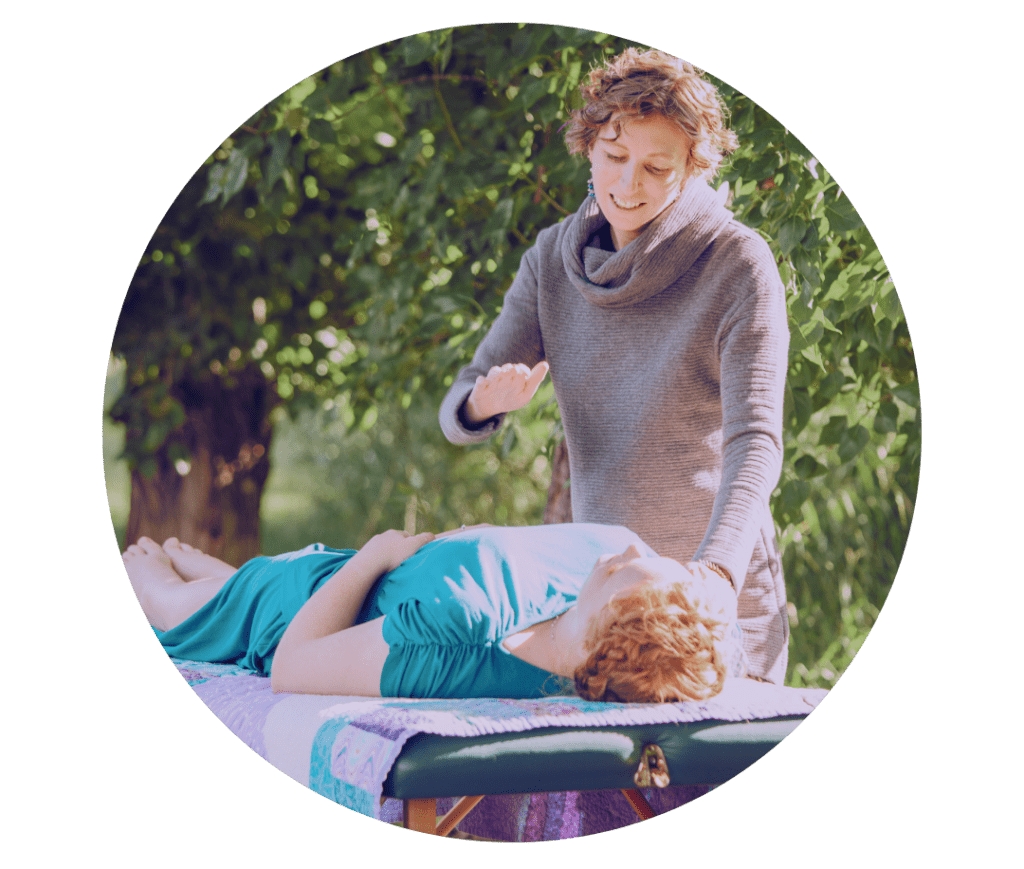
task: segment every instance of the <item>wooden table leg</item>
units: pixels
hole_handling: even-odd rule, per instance
[[[405,828],[433,835],[437,833],[436,798],[412,798],[403,800],[403,824]]]
[[[649,820],[657,815],[650,806],[640,791],[636,789],[621,789],[624,795],[639,817],[643,820]]]
[[[483,796],[468,796],[460,799],[444,817],[440,821],[437,826],[437,835],[444,836],[448,836],[456,826],[483,798]]]

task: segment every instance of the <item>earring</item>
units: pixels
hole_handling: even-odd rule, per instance
[[[596,198],[594,190],[594,186],[592,178],[589,178],[587,184],[588,196],[592,198]]]

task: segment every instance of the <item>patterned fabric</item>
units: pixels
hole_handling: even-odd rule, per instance
[[[409,737],[421,732],[460,737],[526,731],[546,727],[588,727],[715,720],[736,721],[809,713],[827,693],[823,690],[782,688],[745,679],[730,680],[721,694],[709,701],[666,704],[625,704],[599,703],[566,696],[529,700],[483,698],[453,701],[274,694],[267,679],[238,666],[172,659],[181,674],[215,715],[260,756],[316,792],[355,811],[387,821],[397,820],[397,800],[380,801],[383,783]],[[603,809],[596,804],[596,795],[574,793],[532,795],[515,799],[512,840],[525,841],[570,837],[600,831],[602,823],[620,824],[631,822],[627,812],[623,820],[598,822]],[[654,809],[664,802],[667,809],[696,795],[693,787],[676,793],[651,794]]]

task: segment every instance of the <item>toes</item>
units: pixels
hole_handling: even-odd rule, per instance
[[[179,549],[184,548],[180,542],[177,537],[171,537],[164,541],[163,548],[164,550]]]
[[[153,554],[162,551],[162,549],[155,541],[148,537],[139,537],[138,546],[145,554]]]

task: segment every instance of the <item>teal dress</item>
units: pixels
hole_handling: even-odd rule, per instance
[[[575,523],[521,528],[481,528],[431,542],[375,583],[365,601],[357,621],[364,622],[383,616],[383,637],[390,648],[379,683],[382,697],[488,697],[533,698],[560,692],[561,679],[517,658],[503,646],[503,639],[569,609],[600,554],[621,552],[634,543],[647,555],[656,554],[633,533],[620,526]],[[338,550],[315,543],[297,552],[253,559],[241,567],[207,605],[171,631],[157,633],[168,654],[184,659],[237,663],[265,676],[270,673],[274,651],[289,622],[311,595],[353,555],[355,550]]]

